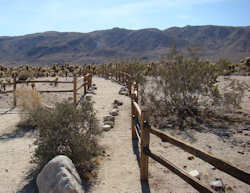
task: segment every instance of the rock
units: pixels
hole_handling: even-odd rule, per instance
[[[117,104],[119,106],[123,105],[123,102],[116,99],[115,101],[114,99],[114,104]]]
[[[111,130],[111,126],[109,125],[105,125],[101,128],[105,131],[107,131]]]
[[[244,152],[242,151],[238,151],[238,153],[244,155]]]
[[[117,104],[113,104],[113,108],[118,109],[118,105]]]
[[[84,191],[82,188],[81,184],[81,180],[72,162],[68,157],[63,155],[58,155],[60,156],[57,156],[47,163],[39,174],[36,181],[39,191],[39,193],[84,193]]]
[[[115,121],[115,117],[110,115],[106,116],[102,119],[105,121],[113,121],[114,122]]]
[[[188,160],[193,160],[194,158],[194,156],[190,155],[192,156],[188,156]]]
[[[114,126],[114,122],[112,121],[104,121],[104,125],[110,125],[112,129]]]
[[[210,184],[211,188],[215,190],[216,191],[224,190],[224,188],[225,188],[223,183],[221,179],[217,179],[214,181],[210,182]]]
[[[123,105],[123,102],[118,100],[114,100],[113,104],[117,104],[119,106]]]
[[[115,116],[117,116],[119,111],[117,110],[119,109],[113,109],[110,113],[110,115]]]
[[[128,91],[128,89],[124,87],[123,87],[119,90],[122,91]]]
[[[193,177],[194,177],[198,179],[200,179],[200,174],[198,170],[192,170],[194,171],[190,171],[189,174],[190,175]]]
[[[126,91],[119,91],[119,94],[122,95],[128,95],[128,92]]]

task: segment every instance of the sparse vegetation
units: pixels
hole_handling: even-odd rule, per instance
[[[86,172],[90,171],[96,167],[95,163],[92,158],[93,158],[99,154],[99,149],[96,140],[97,135],[100,133],[97,119],[93,108],[93,104],[90,100],[86,100],[80,103],[80,105],[77,109],[73,104],[68,102],[56,103],[55,108],[42,105],[41,98],[39,94],[34,90],[21,88],[17,90],[17,94],[21,109],[26,113],[19,124],[19,127],[31,128],[36,129],[37,133],[35,142],[36,148],[33,158],[33,162],[37,164],[37,171],[39,171],[46,163],[57,155],[66,155],[73,161],[82,178],[89,178],[89,173],[86,177]]]
[[[201,60],[193,54],[188,58],[186,58],[175,50],[173,50],[168,61],[159,65],[158,65],[156,74],[158,75],[152,78],[152,83],[148,93],[144,94],[142,99],[146,105],[148,105],[152,110],[153,114],[152,118],[155,123],[158,123],[158,126],[165,125],[164,120],[170,119],[182,130],[189,127],[194,128],[199,128],[206,118],[208,112],[212,112],[216,114],[220,111],[225,113],[228,109],[232,110],[237,107],[239,107],[240,102],[246,88],[246,86],[236,81],[231,81],[227,86],[227,90],[223,89],[220,89],[217,83],[219,76],[224,74],[229,64],[227,61],[221,61],[215,64],[209,63],[211,62]]]

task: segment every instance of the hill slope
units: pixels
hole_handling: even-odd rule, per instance
[[[62,32],[55,32],[53,31],[22,36],[8,37],[0,37],[0,63],[9,64],[40,64],[63,63],[67,62],[74,63],[88,63],[110,61],[123,58],[141,57],[145,59],[154,60],[158,59],[163,55],[167,53],[170,47],[174,44],[181,50],[185,50],[189,47],[200,47],[198,54],[203,57],[214,60],[223,57],[236,61],[242,58],[250,55],[250,26],[244,27],[203,26],[187,26],[182,28],[177,27],[173,27],[162,31],[157,29],[127,30],[128,29],[115,28],[108,30],[96,31],[88,33]]]

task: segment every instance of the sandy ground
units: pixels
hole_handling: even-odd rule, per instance
[[[101,145],[105,147],[106,152],[102,159],[98,172],[97,178],[88,192],[95,193],[142,193],[150,193],[193,193],[198,192],[177,176],[154,161],[150,159],[149,164],[149,183],[141,183],[140,178],[138,156],[138,146],[136,142],[131,140],[130,117],[130,98],[118,94],[120,85],[111,81],[96,77],[92,80],[98,87],[96,95],[90,94],[95,102],[94,106],[97,111],[97,116],[101,123],[103,116],[107,115],[112,108],[112,103],[114,99],[118,99],[122,101],[123,105],[119,107],[120,111],[116,119],[114,128],[108,132],[103,133],[99,141]],[[21,119],[16,109],[6,112],[11,107],[12,99],[12,94],[0,95],[0,189],[0,193],[10,193],[17,192],[28,182],[25,178],[32,166],[29,162],[34,148],[33,142],[34,138],[32,132],[24,132],[18,131],[16,124]],[[248,128],[241,133],[236,132],[231,139],[225,140],[211,133],[201,133],[194,131],[187,133],[197,140],[192,141],[184,135],[170,130],[165,132],[174,134],[178,138],[191,143],[195,146],[201,149],[226,160],[243,169],[250,173],[250,166],[249,162],[250,158],[250,128]],[[198,159],[188,160],[189,154],[167,143],[163,143],[160,139],[151,135],[151,142],[150,147],[152,151],[164,157],[174,163],[188,172],[192,170],[197,169],[201,174],[201,181],[207,184],[216,178],[221,178],[226,186],[230,186],[235,193],[250,193],[250,186],[243,183],[224,173],[214,169],[212,165]],[[50,104],[63,99],[72,100],[72,93],[62,94],[53,94],[43,94],[44,100]],[[45,84],[40,84],[39,89],[54,89],[53,85],[48,88]],[[59,85],[58,88],[71,89],[72,85]],[[237,145],[232,145],[232,140],[240,140],[241,143],[237,143]],[[245,152],[243,154],[237,152]]]

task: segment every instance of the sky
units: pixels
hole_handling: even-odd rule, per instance
[[[99,30],[110,29],[116,27],[130,29],[157,28],[163,30],[173,26],[182,27],[188,25],[212,25],[235,26],[250,26],[250,0],[125,0],[64,0],[0,0],[0,36],[14,36],[49,31],[72,32],[89,32]]]

